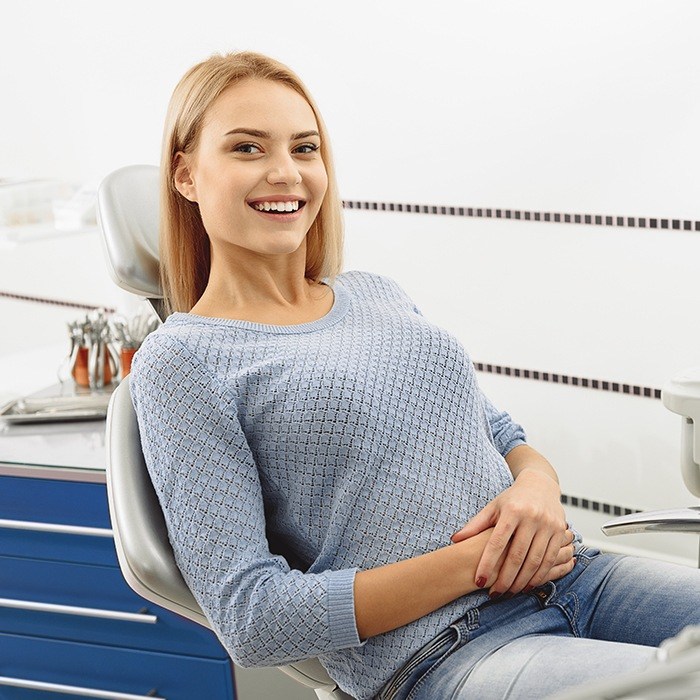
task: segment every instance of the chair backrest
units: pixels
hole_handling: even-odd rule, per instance
[[[108,410],[106,436],[108,501],[120,568],[128,584],[142,597],[207,627],[210,625],[178,570],[168,537],[164,517],[144,461],[135,411],[132,404],[127,376],[114,391]],[[98,215],[108,267],[115,283],[123,289],[148,298],[163,318],[158,302],[162,295],[159,284],[158,261],[158,170],[155,166],[135,165],[120,169],[105,177],[98,190]],[[321,700],[352,700],[330,677],[317,659],[313,658],[278,668],[299,682],[313,689]]]
[[[169,544],[165,520],[147,470],[141,450],[137,419],[132,403],[127,375],[114,391],[109,405],[106,428],[108,504],[119,564],[127,583],[141,596],[200,624],[209,627],[208,622],[182,577]]]

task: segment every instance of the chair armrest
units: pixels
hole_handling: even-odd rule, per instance
[[[605,535],[610,536],[653,531],[660,532],[679,532],[700,533],[700,507],[692,507],[670,510],[648,511],[621,516],[605,523],[601,528]]]
[[[317,696],[321,700],[354,700],[352,697],[342,691],[337,685],[328,675],[325,669],[317,658],[311,658],[288,665],[276,667],[293,678],[298,682],[310,688],[313,688]]]

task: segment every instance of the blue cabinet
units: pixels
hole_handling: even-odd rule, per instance
[[[105,484],[19,476],[0,476],[0,699],[29,700],[87,697],[112,698],[116,700],[162,698],[169,700],[227,700],[235,698],[233,664],[212,632],[141,598],[128,587],[119,570],[110,529]]]

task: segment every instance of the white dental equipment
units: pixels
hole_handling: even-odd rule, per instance
[[[685,485],[693,495],[700,497],[700,366],[685,370],[665,384],[662,390],[662,402],[669,410],[682,416],[681,439],[681,471]],[[700,506],[691,506],[686,508],[641,512],[623,516],[605,523],[601,528],[607,536],[653,531],[662,532],[684,532],[700,534]]]

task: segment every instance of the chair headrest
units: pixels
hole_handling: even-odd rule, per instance
[[[118,286],[127,291],[150,298],[162,298],[159,277],[159,168],[151,165],[131,165],[119,169],[106,176],[99,186],[97,194],[97,215],[102,234],[103,248],[111,277]]]

